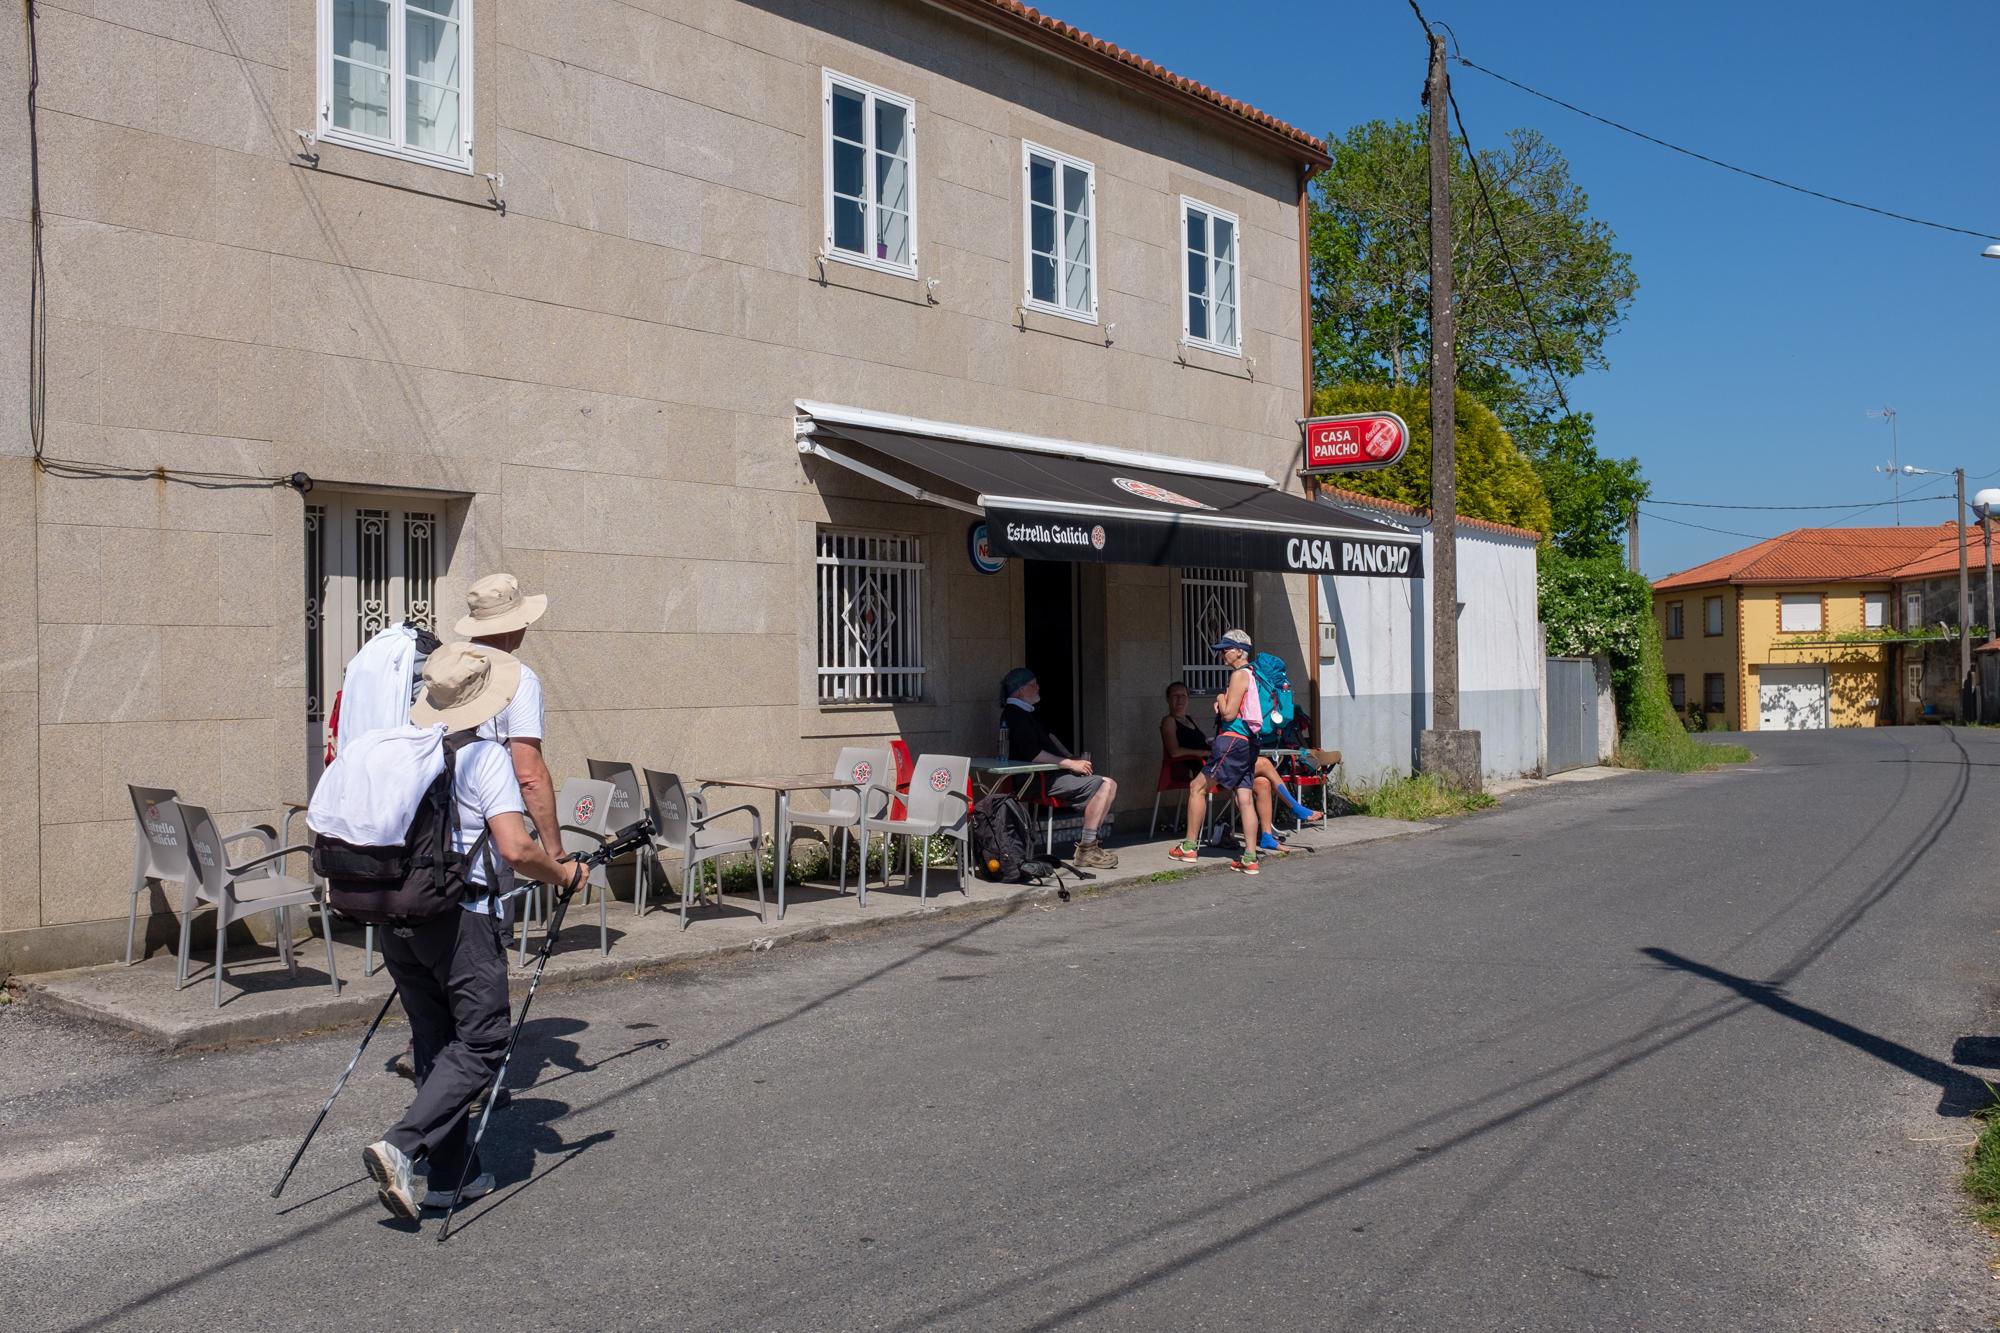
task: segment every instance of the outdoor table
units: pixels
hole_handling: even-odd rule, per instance
[[[1019,761],[996,757],[970,759],[969,767],[981,798],[991,795],[1007,779],[1061,771],[1060,764]]]
[[[1280,779],[1295,799],[1297,798],[1297,789],[1292,780],[1297,774],[1287,775],[1277,762],[1287,758],[1295,759],[1310,756],[1311,750],[1300,747],[1273,747],[1260,749],[1260,755],[1271,759]]]
[[[790,797],[793,792],[811,791],[854,790],[865,805],[861,784],[830,779],[823,774],[810,776],[755,778],[696,778],[698,788],[729,787],[775,793],[776,804],[775,839],[775,874],[777,882],[777,916],[782,922],[786,909],[786,878],[789,846],[788,819]]]

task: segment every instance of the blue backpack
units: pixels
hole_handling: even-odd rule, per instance
[[[1274,654],[1263,652],[1256,655],[1251,664],[1254,681],[1262,702],[1263,720],[1257,735],[1264,737],[1273,736],[1294,719],[1294,700],[1287,668],[1283,660]]]

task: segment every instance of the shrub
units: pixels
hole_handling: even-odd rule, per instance
[[[1455,400],[1458,513],[1548,534],[1553,522],[1549,501],[1531,463],[1514,444],[1493,412],[1461,390]],[[1328,415],[1374,411],[1395,411],[1410,428],[1410,446],[1404,459],[1388,469],[1335,476],[1331,483],[1344,489],[1429,509],[1431,494],[1431,442],[1428,387],[1375,384],[1343,384],[1320,390],[1314,397],[1315,414]]]

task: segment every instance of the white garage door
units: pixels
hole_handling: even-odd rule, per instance
[[[1824,667],[1779,667],[1766,665],[1760,668],[1760,730],[1794,730],[1823,729],[1827,727],[1827,691]]]

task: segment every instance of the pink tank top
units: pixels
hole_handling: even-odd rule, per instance
[[[1263,717],[1260,694],[1254,674],[1247,668],[1238,668],[1250,677],[1239,711],[1239,716],[1236,724],[1232,724],[1225,729],[1234,730],[1246,735],[1255,736],[1262,728]]]

